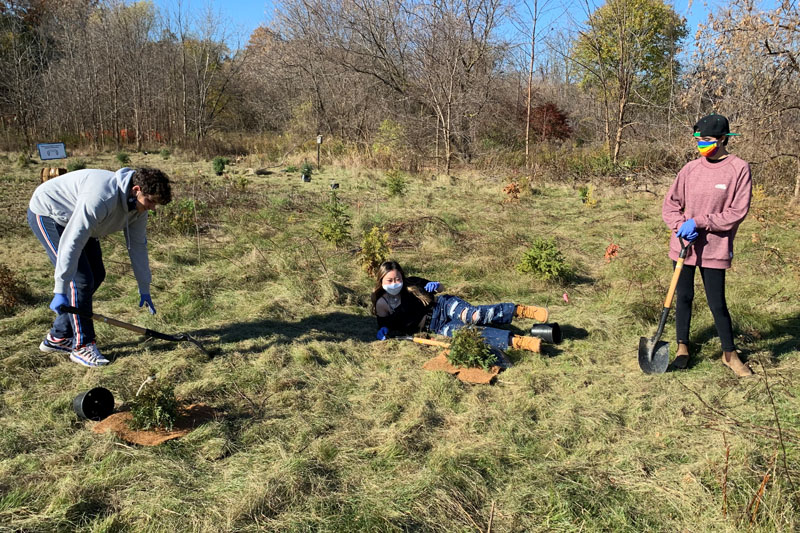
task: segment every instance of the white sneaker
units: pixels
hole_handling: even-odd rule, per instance
[[[40,351],[47,353],[61,352],[68,353],[72,351],[73,339],[71,338],[63,338],[61,339],[54,337],[49,332],[39,347]]]
[[[70,360],[87,367],[97,367],[104,366],[110,363],[100,352],[95,343],[91,343],[71,351],[70,356]]]

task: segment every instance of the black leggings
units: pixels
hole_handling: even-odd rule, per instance
[[[721,341],[723,351],[731,351],[735,350],[733,339],[732,323],[725,297],[725,269],[716,269],[699,267],[705,290],[707,301],[716,325],[716,329]],[[679,278],[676,291],[676,326],[677,342],[688,344],[690,326],[692,311],[692,303],[694,296],[694,286],[695,266],[684,265]]]

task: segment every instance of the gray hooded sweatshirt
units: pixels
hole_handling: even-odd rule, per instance
[[[143,213],[127,208],[127,198],[134,170],[129,168],[123,168],[115,172],[98,169],[89,169],[74,171],[47,181],[36,188],[29,204],[31,211],[38,215],[50,217],[58,224],[65,227],[60,239],[54,276],[55,280],[54,293],[66,294],[77,269],[79,258],[89,238],[99,238],[121,230],[124,232],[133,271],[137,281],[140,294],[149,294],[151,278],[146,239],[147,211]]]

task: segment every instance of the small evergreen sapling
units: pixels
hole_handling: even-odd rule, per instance
[[[172,385],[157,380],[145,384],[131,402],[131,412],[133,417],[130,423],[130,427],[137,430],[164,429],[168,431],[172,430],[177,414],[178,403],[174,395],[174,389]]]
[[[226,166],[230,161],[228,158],[221,156],[217,156],[212,160],[212,164],[215,174],[219,176],[223,174]]]
[[[537,238],[529,250],[524,253],[520,262],[516,266],[517,271],[521,273],[531,273],[544,280],[555,280],[564,281],[570,278],[572,274],[571,269],[558,249],[554,239]]]
[[[459,367],[471,368],[480,367],[487,371],[498,362],[496,356],[485,342],[478,329],[473,326],[467,326],[459,329],[454,332],[447,358],[452,365]]]
[[[338,248],[347,243],[350,239],[350,231],[352,226],[346,205],[338,199],[336,192],[332,190],[329,202],[325,203],[323,206],[325,213],[320,223],[319,234],[324,240],[333,244]]]
[[[389,196],[394,197],[401,197],[405,195],[407,190],[408,185],[405,177],[403,173],[397,170],[391,170],[386,172],[386,180],[385,184],[387,188]]]

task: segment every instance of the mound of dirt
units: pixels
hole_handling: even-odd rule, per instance
[[[191,404],[191,405],[179,407],[178,415],[172,430],[168,431],[163,429],[139,430],[134,430],[129,427],[132,416],[131,411],[126,411],[115,413],[94,425],[92,431],[99,434],[109,431],[113,432],[121,439],[129,443],[147,446],[155,446],[167,441],[184,436],[200,425],[215,418],[217,414],[213,408],[204,404]]]
[[[473,368],[457,367],[451,364],[447,359],[448,350],[444,350],[437,356],[429,360],[423,365],[423,369],[430,370],[442,370],[453,375],[463,382],[477,384],[491,384],[502,369],[500,366],[492,366],[490,370],[486,371],[481,368]]]

